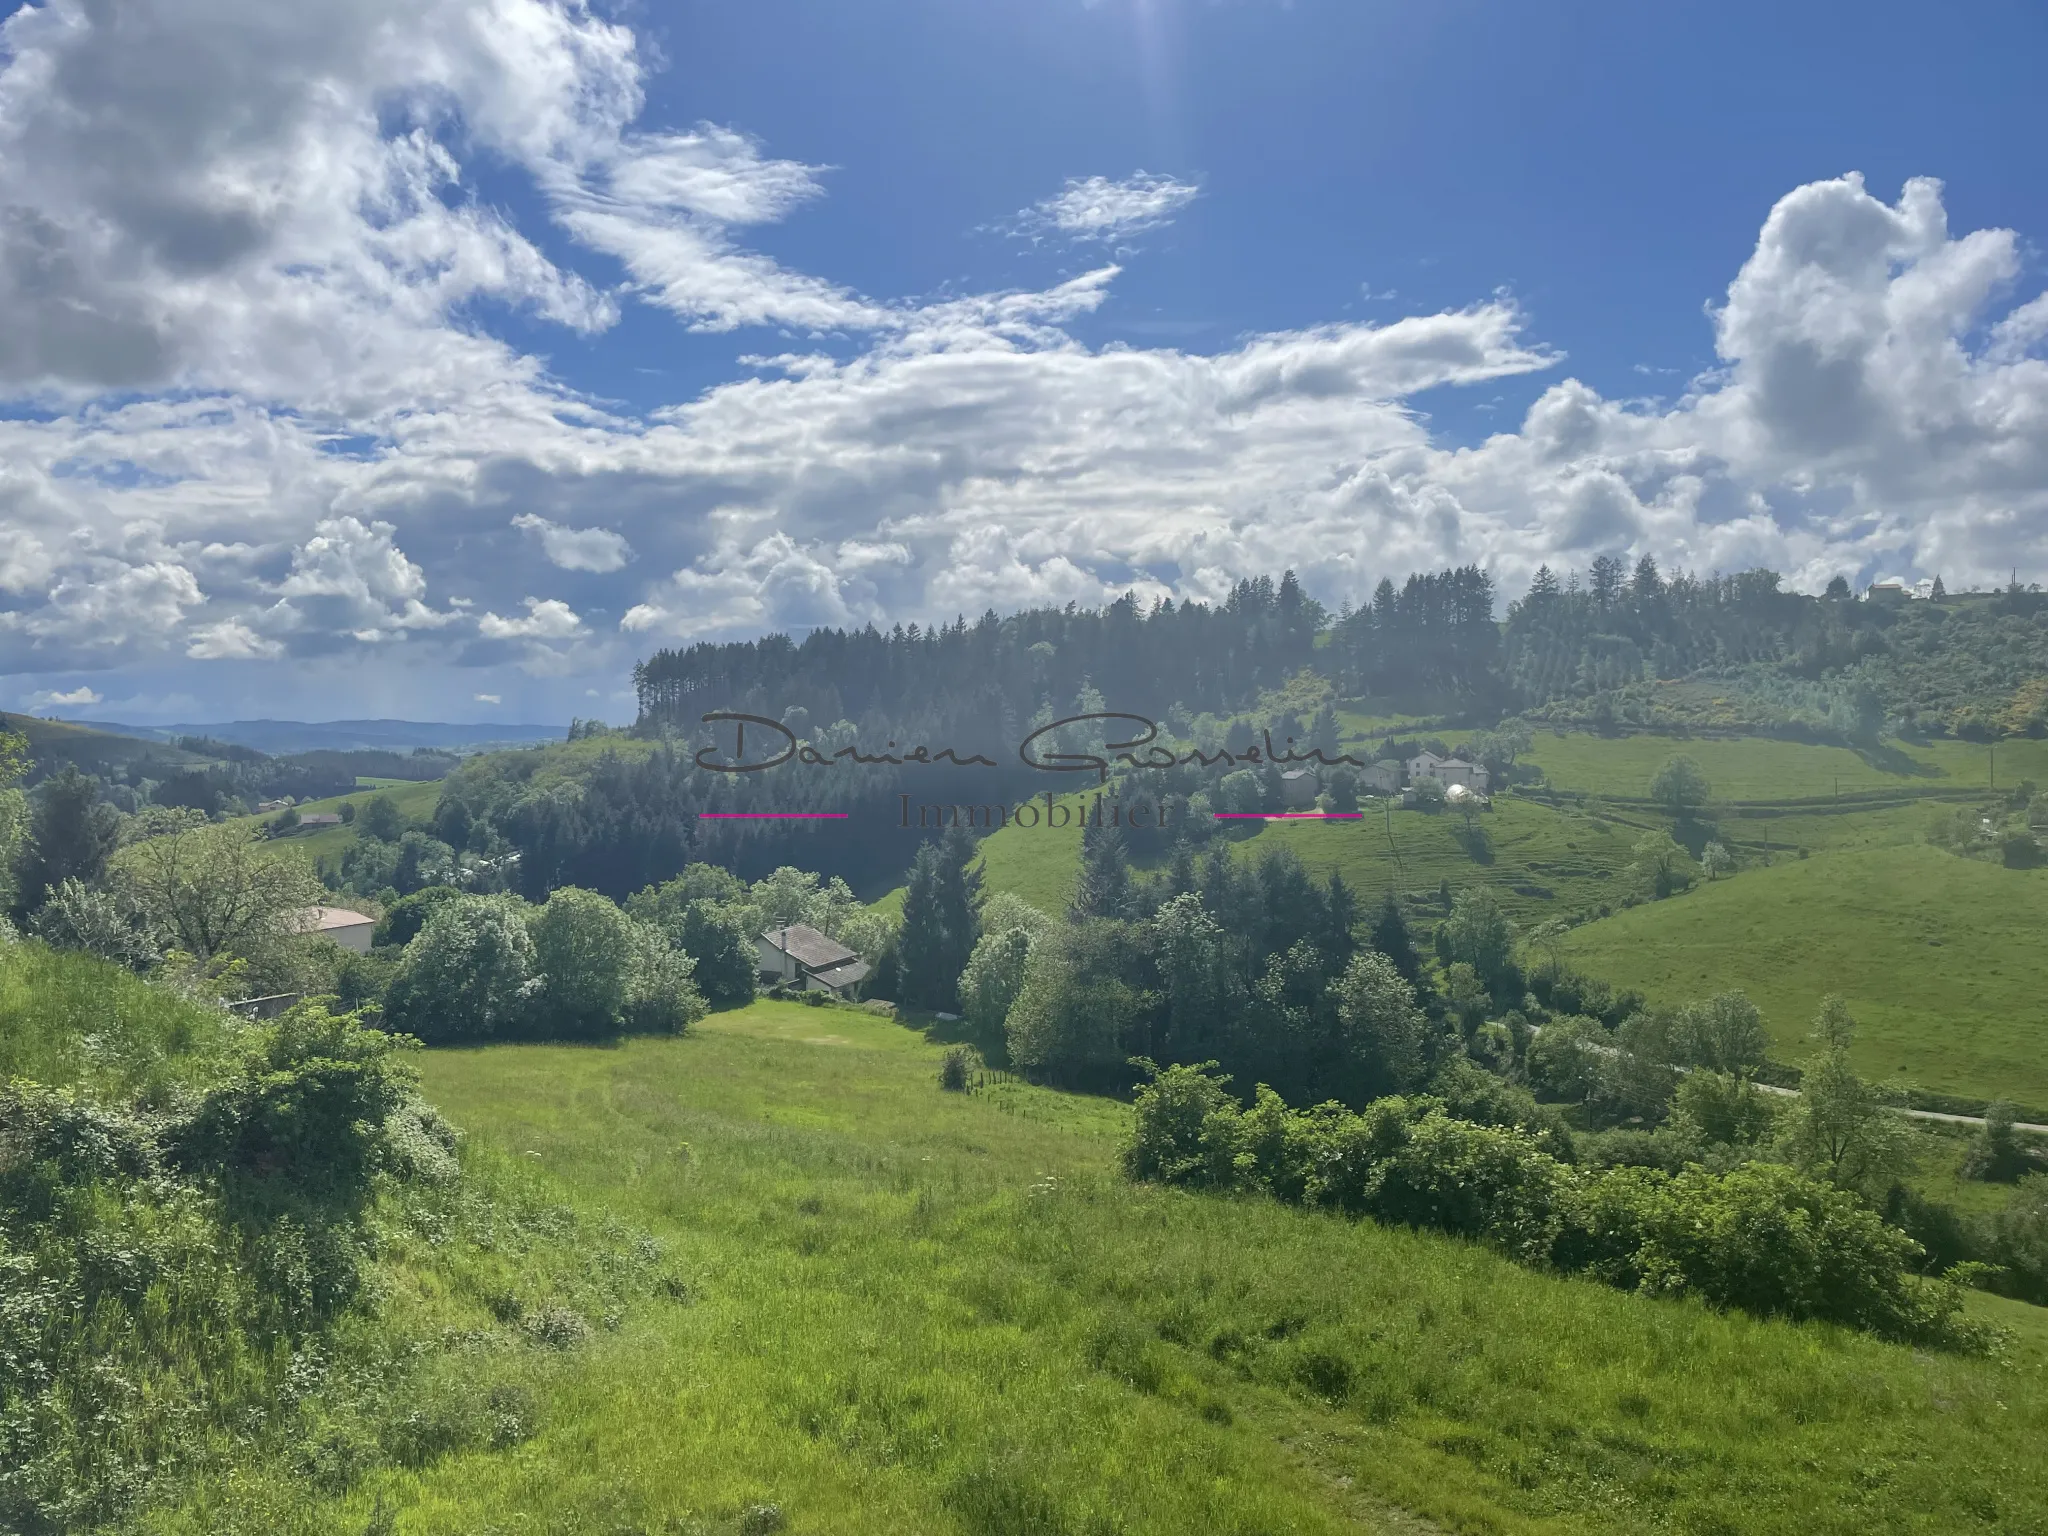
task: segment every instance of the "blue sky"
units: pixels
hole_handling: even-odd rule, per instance
[[[1211,596],[1239,576],[1291,564],[1334,603],[1415,567],[1479,561],[1512,596],[1536,566],[1641,552],[1700,570],[1769,563],[1795,583],[1941,572],[1952,588],[2048,565],[2048,384],[2040,6],[1369,5],[1358,0],[899,0],[578,7],[563,0],[342,0],[307,14],[238,0],[128,0],[116,18],[52,0],[0,22],[0,431],[0,705],[84,717],[626,718],[631,661],[656,645],[1114,595]]]

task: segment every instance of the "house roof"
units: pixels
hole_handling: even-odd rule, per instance
[[[799,964],[813,971],[839,966],[857,957],[854,952],[807,925],[796,924],[764,932],[761,939],[777,950],[788,955]]]
[[[1291,780],[1314,777],[1313,771],[1309,769],[1294,769],[1282,773],[1281,778],[1285,780]]]
[[[1439,761],[1438,766],[1469,769],[1479,766],[1469,760],[1457,757],[1451,757]]]
[[[341,819],[338,813],[309,813],[301,816],[299,825],[304,826],[327,825],[338,825]]]
[[[300,932],[329,932],[364,926],[375,926],[376,920],[354,911],[323,906],[318,906],[302,910],[300,914]]]
[[[1438,756],[1426,748],[1408,761],[1415,763],[1432,764],[1444,762],[1446,760]]]
[[[837,988],[851,985],[865,978],[870,972],[870,967],[857,956],[849,960],[830,966],[814,970],[810,973],[817,979]]]

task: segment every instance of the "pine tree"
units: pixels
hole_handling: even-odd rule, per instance
[[[101,802],[98,781],[68,762],[62,772],[46,783],[34,797],[31,832],[19,888],[25,907],[39,907],[47,894],[73,877],[90,886],[102,878],[118,837],[118,816],[114,808]]]
[[[1130,916],[1133,893],[1128,851],[1122,829],[1113,825],[1099,826],[1091,823],[1083,828],[1080,870],[1072,910],[1073,917],[1124,918]]]
[[[980,937],[981,874],[972,867],[976,854],[974,839],[967,829],[957,823],[946,831],[937,849],[938,870],[936,896],[942,939],[937,956],[936,993],[946,999],[931,1006],[956,1012],[958,1005],[958,982]]]
[[[946,977],[948,945],[945,922],[943,888],[945,881],[938,844],[922,843],[909,872],[897,947],[898,987],[903,1003],[916,1007],[948,1009],[957,996],[957,971]]]
[[[1334,708],[1326,703],[1315,714],[1308,729],[1308,747],[1320,751],[1330,758],[1340,756],[1340,725]]]
[[[1390,889],[1386,894],[1371,936],[1372,947],[1390,961],[1405,980],[1414,985],[1419,982],[1422,972],[1421,958],[1414,945],[1411,933],[1395,896]]]

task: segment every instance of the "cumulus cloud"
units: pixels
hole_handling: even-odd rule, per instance
[[[97,705],[104,702],[104,697],[89,686],[81,685],[69,691],[40,691],[30,696],[27,705],[31,708],[51,706],[79,707]]]
[[[273,659],[283,654],[284,646],[279,642],[259,635],[241,620],[231,619],[195,628],[185,654],[194,660],[234,660]]]
[[[311,635],[323,640],[340,634],[367,644],[391,640],[411,631],[438,629],[458,617],[453,611],[436,611],[426,604],[427,581],[424,572],[395,544],[395,527],[386,521],[363,522],[350,515],[318,522],[312,537],[292,553],[292,573],[278,586],[278,599],[267,615],[273,626],[290,633]]]
[[[1253,335],[1214,352],[1082,343],[1075,323],[1103,306],[1122,274],[1109,260],[1043,290],[877,299],[749,248],[746,238],[824,196],[826,167],[777,156],[735,127],[642,124],[643,64],[631,29],[569,0],[349,0],[313,11],[234,0],[47,0],[0,21],[0,396],[37,407],[0,416],[0,669],[32,675],[151,664],[189,681],[216,660],[318,669],[340,689],[459,662],[613,683],[641,648],[660,641],[1145,593],[1216,597],[1240,574],[1292,565],[1334,603],[1412,568],[1476,560],[1513,592],[1537,564],[1644,551],[1701,569],[1767,562],[1812,588],[1836,571],[1942,573],[1952,588],[2041,567],[2048,550],[2048,296],[2025,292],[2015,231],[1950,231],[1937,182],[1876,194],[1853,174],[1787,190],[1707,319],[1718,365],[1665,403],[1612,401],[1564,370],[1563,338],[1500,296],[1439,313]],[[744,375],[639,414],[578,391],[492,321],[507,306],[571,335],[599,333],[634,305],[651,324],[711,331],[772,325],[785,340],[747,348]],[[1192,184],[1149,175],[1078,179],[1025,215],[1039,234],[1117,248],[1187,208]],[[1552,381],[1520,422],[1465,448],[1437,441],[1412,402],[1424,391],[1547,373]],[[535,229],[475,191],[478,158],[531,183]],[[467,670],[451,703],[496,680]]]
[[[487,639],[498,640],[521,639],[544,640],[562,640],[574,638],[584,632],[583,622],[568,605],[558,600],[527,597],[524,601],[528,611],[526,617],[509,619],[492,612],[486,612],[478,622],[479,632]]]
[[[1019,213],[1007,227],[1012,232],[1037,238],[1051,235],[1115,245],[1168,223],[1199,195],[1199,186],[1169,176],[1140,172],[1119,181],[1099,175],[1068,179],[1061,192]]]
[[[478,702],[497,705],[502,703],[502,695],[490,693],[475,693],[473,697],[473,702]]]
[[[605,528],[572,529],[561,527],[533,514],[522,514],[512,519],[512,526],[537,534],[549,562],[562,569],[603,574],[621,569],[632,557],[632,548],[622,536]]]

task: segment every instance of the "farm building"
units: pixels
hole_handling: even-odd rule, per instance
[[[303,933],[318,933],[357,953],[368,953],[376,926],[376,920],[350,910],[319,906],[306,909],[298,914],[297,930]]]
[[[1385,759],[1373,763],[1359,773],[1361,788],[1370,792],[1389,794],[1398,792],[1402,785],[1404,769],[1401,761],[1393,759]]]

